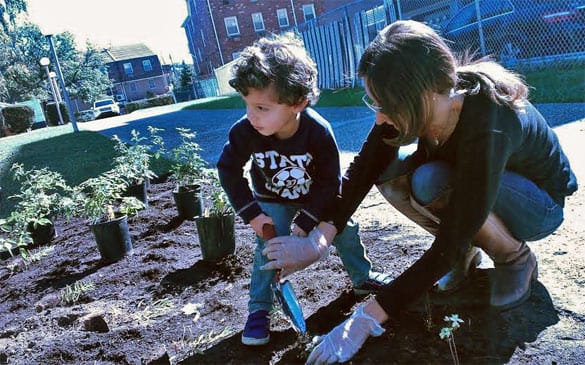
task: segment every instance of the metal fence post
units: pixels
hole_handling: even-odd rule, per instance
[[[479,0],[475,0],[476,15],[478,26],[479,37],[481,52],[482,56],[486,57],[486,51],[484,35],[483,30],[481,14]]]

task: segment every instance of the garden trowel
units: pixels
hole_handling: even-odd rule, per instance
[[[281,281],[280,276],[281,271],[279,268],[276,273],[275,282],[271,285],[275,297],[278,303],[290,321],[294,329],[301,334],[306,334],[306,325],[301,308],[291,283],[287,280]],[[264,240],[268,240],[276,236],[274,225],[270,224],[264,224],[262,228]]]

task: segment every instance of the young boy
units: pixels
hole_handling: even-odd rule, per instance
[[[338,194],[341,179],[338,148],[330,124],[307,105],[316,103],[319,95],[316,66],[304,48],[301,40],[290,34],[261,39],[245,49],[234,66],[230,85],[240,93],[246,104],[246,114],[233,125],[217,165],[221,183],[238,215],[253,228],[257,236],[257,244],[250,287],[249,314],[242,336],[242,343],[249,345],[263,345],[269,342],[270,312],[274,306],[271,284],[275,279],[275,272],[259,270],[268,260],[261,252],[265,246],[261,228],[265,224],[274,224],[277,235],[293,234],[305,237],[324,217],[326,204]],[[338,253],[352,281],[356,294],[369,294],[388,281],[388,277],[371,271],[371,264],[357,233],[357,225],[349,225],[335,241]],[[244,176],[244,165],[251,159],[250,175],[253,192]]]

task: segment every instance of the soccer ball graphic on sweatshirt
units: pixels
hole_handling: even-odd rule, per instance
[[[272,182],[274,186],[282,188],[291,188],[296,185],[302,185],[306,183],[310,178],[304,169],[294,166],[290,167],[287,167],[281,170],[274,175],[272,179]]]

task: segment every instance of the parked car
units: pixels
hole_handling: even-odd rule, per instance
[[[77,121],[82,122],[86,122],[94,120],[95,116],[95,113],[93,109],[88,109],[90,110],[86,110],[80,111],[76,117],[77,117]]]
[[[585,44],[582,39],[585,35],[584,0],[481,0],[479,4],[486,54],[495,55],[505,64],[510,63],[517,59],[522,59],[585,51]],[[443,29],[443,36],[453,42],[454,48],[461,53],[464,49],[480,50],[480,40],[475,1],[461,8],[446,25]]]
[[[94,119],[100,119],[118,115],[120,114],[120,108],[118,104],[114,99],[110,98],[104,98],[106,99],[101,99],[94,102],[92,110],[94,114]]]

